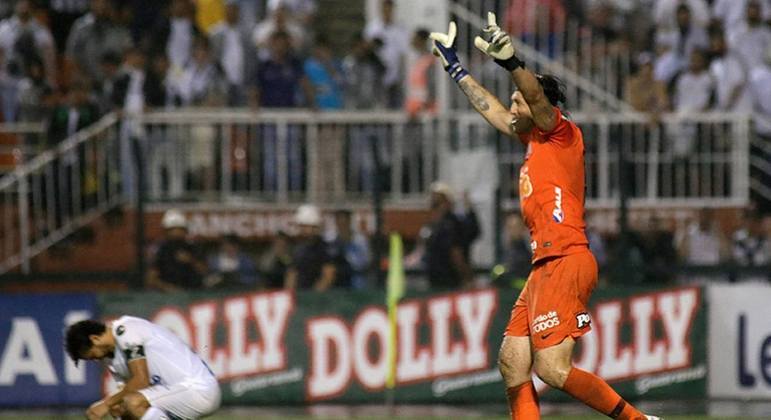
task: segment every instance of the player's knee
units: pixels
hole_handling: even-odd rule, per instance
[[[142,417],[149,407],[149,403],[146,399],[142,394],[135,392],[126,395],[123,400],[126,411],[132,416],[136,418]]]
[[[501,349],[498,356],[498,368],[508,387],[525,382],[530,380],[530,368],[529,363],[525,360],[518,360],[515,355],[505,351],[504,349]]]
[[[566,381],[571,368],[572,367],[569,361],[566,363],[562,361],[552,360],[536,355],[534,365],[534,370],[537,376],[546,384],[554,388],[561,389]]]

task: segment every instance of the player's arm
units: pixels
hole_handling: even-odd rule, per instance
[[[454,22],[450,22],[448,34],[433,32],[429,35],[434,42],[433,53],[441,59],[445,70],[458,84],[476,111],[480,113],[490,124],[503,133],[511,136],[515,133],[511,123],[511,115],[498,99],[482,86],[461,66],[455,48],[455,38],[457,30]]]
[[[146,388],[150,385],[149,376],[146,360],[142,349],[141,357],[131,360],[127,363],[130,375],[129,379],[120,390],[93,404],[89,408],[86,412],[86,417],[90,420],[100,420],[109,413],[118,413],[124,398],[127,394]]]
[[[509,35],[497,26],[495,14],[489,11],[488,16],[488,25],[484,30],[491,38],[489,42],[478,36],[475,39],[475,46],[487,55],[494,58],[495,62],[509,71],[515,84],[530,108],[534,124],[542,131],[549,132],[554,129],[558,121],[552,105],[549,101],[535,75],[524,67],[524,62],[517,57]]]

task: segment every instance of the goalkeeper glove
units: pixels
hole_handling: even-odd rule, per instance
[[[496,22],[496,15],[492,12],[488,12],[487,20],[488,24],[482,31],[489,36],[490,40],[489,42],[479,36],[475,38],[474,43],[477,48],[487,55],[493,58],[495,62],[509,71],[512,71],[518,68],[524,68],[524,62],[517,57],[509,35],[498,26]]]
[[[457,30],[455,22],[450,22],[449,26],[448,33],[431,32],[430,36],[434,45],[432,50],[433,54],[440,58],[442,61],[444,68],[457,83],[469,73],[461,66],[457,55],[455,45],[455,39]]]

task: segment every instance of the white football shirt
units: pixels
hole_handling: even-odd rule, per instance
[[[108,368],[118,380],[125,382],[130,378],[130,372],[128,366],[128,361],[145,358],[148,368],[151,385],[164,385],[183,384],[191,386],[202,385],[208,385],[217,380],[203,360],[197,355],[177,336],[168,330],[141,318],[124,316],[112,322],[111,327],[116,344],[114,358],[108,361]]]

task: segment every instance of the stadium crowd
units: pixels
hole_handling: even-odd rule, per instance
[[[373,109],[402,109],[412,115],[435,110],[434,62],[424,29],[410,35],[396,19],[392,0],[383,0],[377,17],[347,43],[345,54],[338,54],[330,41],[333,34],[316,31],[317,0],[130,0],[21,0],[0,2],[0,116],[3,121],[45,121],[50,130],[45,146],[52,146],[112,110],[135,114],[149,108],[177,108],[191,106],[246,106],[254,108]],[[771,146],[771,2],[767,0],[649,0],[634,2],[622,0],[500,0],[507,10],[505,28],[525,40],[545,30],[528,25],[546,20],[547,30],[556,36],[573,19],[593,35],[602,36],[610,50],[635,56],[636,72],[623,81],[625,99],[637,110],[650,113],[702,111],[751,112],[767,117],[755,119],[755,132]],[[187,239],[183,216],[164,221],[168,237],[155,254],[155,264],[148,277],[148,285],[163,289],[212,286],[237,273],[235,282],[264,287],[292,286],[323,289],[334,286],[361,288],[369,286],[370,238],[352,227],[350,212],[337,213],[330,235],[323,234],[317,209],[302,207],[296,217],[301,232],[296,236],[278,235],[260,258],[245,250],[236,237],[222,238],[217,251],[206,257]],[[728,238],[704,215],[678,228],[645,226],[632,238],[637,260],[656,267],[639,281],[665,281],[678,261],[703,266],[732,260],[745,266],[771,263],[771,221],[752,213]],[[452,270],[454,281],[446,287],[459,287],[471,281],[469,250],[476,233],[446,211],[458,204],[439,203],[434,220],[412,258],[413,266],[428,269],[435,252],[442,254],[437,270]],[[525,272],[530,259],[528,240],[517,215],[511,215],[506,222],[505,252],[500,260],[510,272]],[[608,261],[611,239],[590,230],[593,248],[601,264]],[[548,19],[521,20],[535,13],[545,13]],[[189,278],[192,284],[178,284],[169,278]],[[545,53],[559,55],[547,42]],[[756,150],[757,155],[771,161],[763,150]]]

